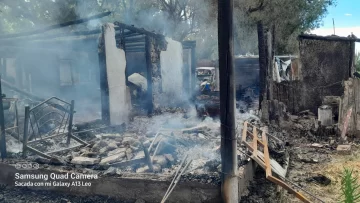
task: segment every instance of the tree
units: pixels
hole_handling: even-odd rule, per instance
[[[296,38],[300,33],[319,27],[323,18],[327,13],[327,8],[335,3],[335,0],[296,0],[292,1],[284,0],[274,0],[270,1],[260,0],[255,1],[249,0],[239,0],[235,2],[235,7],[239,12],[244,14],[243,16],[246,22],[255,24],[256,22],[261,21],[266,26],[270,27],[275,25],[275,32],[276,54],[288,54],[297,51],[298,45]],[[254,27],[250,27],[250,29],[257,29]]]
[[[15,2],[11,0],[1,0],[0,5],[0,31],[5,33],[20,32],[35,28],[67,21],[106,11],[113,11],[112,15],[87,24],[70,27],[70,29],[93,29],[104,22],[120,21],[160,33],[179,41],[186,40],[196,40],[198,57],[217,59],[217,0],[19,0]],[[296,52],[298,43],[296,37],[302,32],[318,27],[326,13],[328,6],[334,4],[335,0],[250,0],[234,0],[234,46],[236,54],[257,53],[257,38],[256,25],[258,21],[262,21],[264,25],[270,27],[275,24],[276,43],[276,54],[286,54]]]
[[[355,55],[355,67],[356,71],[360,73],[360,54],[358,51]]]

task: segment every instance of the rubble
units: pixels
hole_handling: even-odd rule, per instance
[[[88,166],[94,165],[99,163],[100,161],[99,159],[95,158],[79,157],[74,157],[71,161],[72,164],[74,164]]]
[[[121,153],[110,156],[107,157],[101,160],[100,164],[103,165],[109,164],[121,161],[121,159],[122,161],[124,157],[125,159],[126,154],[125,152],[121,152]]]
[[[351,145],[338,145],[338,147],[336,149],[339,154],[346,155],[350,155],[351,153]]]

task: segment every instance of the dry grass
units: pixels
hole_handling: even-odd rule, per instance
[[[343,174],[344,168],[354,169],[353,170],[354,175],[360,175],[360,147],[356,147],[352,146],[352,155],[340,155],[335,152],[331,157],[333,161],[326,163],[322,163],[314,164],[309,167],[304,168],[303,172],[307,173],[310,176],[320,174],[325,176],[331,179],[331,185],[325,186],[319,185],[315,183],[307,183],[305,189],[320,199],[327,203],[339,203],[340,198],[341,194],[341,179]],[[301,203],[301,201],[297,199],[292,195],[286,195],[281,202],[284,203]]]
[[[310,191],[324,201],[329,203],[334,202],[338,202],[341,195],[341,178],[343,174],[344,168],[353,169],[354,175],[360,175],[360,149],[357,147],[353,147],[352,151],[352,155],[342,155],[336,154],[332,155],[332,160],[330,163],[322,164],[318,164],[314,166],[313,170],[312,170],[314,174],[320,174],[324,175],[330,179],[331,179],[331,184],[327,186],[320,186],[312,183],[308,185]]]

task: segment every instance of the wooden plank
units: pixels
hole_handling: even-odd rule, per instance
[[[262,135],[262,137],[264,144],[264,160],[266,168],[266,175],[267,177],[272,175],[271,167],[270,162],[269,152],[266,138],[266,135],[265,130]]]
[[[272,176],[268,176],[270,177],[267,177],[267,179],[276,184],[279,185],[285,189],[290,193],[294,195],[303,202],[306,203],[311,203],[311,201],[309,200],[304,196],[300,193],[296,191],[284,182]]]
[[[270,158],[270,163],[272,172],[273,172],[282,178],[285,178],[286,174],[286,170],[277,162],[275,160]],[[264,162],[264,154],[262,152],[258,151],[258,158],[262,161]]]
[[[312,202],[311,201],[307,199],[307,198],[283,181],[272,176],[272,171],[278,175],[282,178],[285,178],[286,172],[286,170],[282,168],[282,166],[275,161],[270,158],[267,141],[266,132],[264,129],[262,132],[262,142],[264,150],[264,153],[258,151],[258,143],[260,143],[260,140],[258,140],[257,133],[257,129],[254,125],[253,128],[253,141],[251,144],[247,142],[246,141],[246,137],[248,132],[247,129],[247,124],[245,121],[244,125],[243,138],[242,140],[243,142],[253,154],[252,154],[251,158],[263,168],[265,169],[266,173],[266,178],[272,182],[282,187],[288,191],[290,193],[294,195],[303,202],[308,203]]]
[[[243,132],[242,139],[243,142],[246,142],[247,132],[247,126],[248,122],[245,121],[244,124]]]
[[[262,162],[264,161],[259,158],[254,156],[251,156],[251,160],[252,159],[257,163],[265,170],[266,167],[264,162]]]
[[[257,132],[256,128],[253,128],[253,136],[254,134],[253,139],[253,150],[254,148],[253,155],[256,156],[257,156],[257,151],[258,139]]]

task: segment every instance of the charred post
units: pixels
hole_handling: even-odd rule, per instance
[[[1,136],[0,142],[1,146],[1,157],[3,161],[7,156],[6,144],[5,123],[4,111],[3,104],[3,98],[1,82],[0,83],[0,97],[1,95],[0,102],[0,118]],[[0,76],[0,81],[1,79],[1,74]]]
[[[267,33],[267,61],[268,59],[267,64],[268,68],[266,69],[268,70],[267,75],[268,83],[269,85],[267,87],[267,95],[269,100],[273,100],[273,66],[275,58],[274,59],[275,53],[275,25],[273,24]]]
[[[23,158],[26,158],[27,149],[28,135],[28,127],[30,116],[30,108],[29,106],[25,106],[25,114],[24,125],[23,142],[23,152],[22,154]]]
[[[259,103],[259,109],[263,108],[262,107],[261,104],[264,99],[265,97],[266,99],[266,91],[267,87],[266,86],[267,70],[266,51],[266,40],[264,34],[264,30],[262,22],[258,22],[257,26],[258,40],[259,60],[259,77],[260,81],[259,82],[260,86]]]
[[[219,56],[220,82],[220,98],[221,120],[221,149],[222,171],[222,196],[223,202],[230,203],[238,202],[238,190],[237,167],[237,160],[236,149],[237,145],[235,131],[235,98],[234,75],[233,50],[233,0],[228,0],[226,1],[218,1],[218,34]]]
[[[70,109],[69,120],[68,129],[67,144],[69,146],[72,133],[73,122],[74,106],[74,100],[72,100],[71,103]]]

